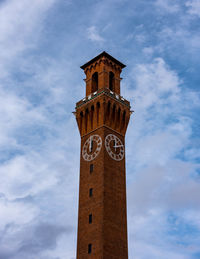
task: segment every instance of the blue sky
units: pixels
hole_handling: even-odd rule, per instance
[[[75,259],[78,203],[80,137],[73,113],[76,102],[85,96],[84,74],[80,66],[104,50],[127,65],[122,74],[122,95],[131,102],[134,113],[131,118],[126,137],[127,188],[129,259],[193,259],[200,258],[200,127],[199,117],[200,109],[200,94],[199,90],[200,68],[199,54],[200,50],[200,0],[84,0],[31,0],[0,0],[0,171],[0,259]]]

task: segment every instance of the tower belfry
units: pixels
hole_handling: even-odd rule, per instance
[[[130,116],[130,103],[120,95],[120,74],[125,65],[120,62],[105,52],[103,52],[97,56],[82,66],[81,66],[86,76],[86,95],[83,99],[76,103],[76,118],[81,138],[80,174],[79,197],[78,229],[77,246],[77,259],[128,259],[127,234],[126,194],[125,155],[125,135]]]

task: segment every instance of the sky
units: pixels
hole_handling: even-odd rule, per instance
[[[200,0],[49,0],[0,0],[0,191],[0,259],[76,259],[76,247],[80,150],[80,137],[73,112],[77,101],[85,96],[84,72],[79,67],[104,50],[128,66],[122,71],[121,95],[131,102],[133,112],[126,135],[126,157],[129,259],[200,259],[200,183],[200,93],[199,89],[200,75]]]

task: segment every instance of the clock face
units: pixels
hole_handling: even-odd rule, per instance
[[[98,135],[91,135],[86,141],[83,146],[82,151],[82,155],[85,161],[90,161],[96,158],[100,151],[102,146],[102,140],[100,136]]]
[[[105,146],[107,151],[111,158],[117,161],[119,161],[123,159],[124,157],[124,146],[121,140],[116,136],[112,134],[110,134],[106,136],[105,141]]]

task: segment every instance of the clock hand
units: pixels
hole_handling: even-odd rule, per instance
[[[89,148],[89,152],[91,152],[91,138],[90,136]]]
[[[114,140],[114,145],[115,151],[116,153],[116,140]]]
[[[122,145],[116,145],[112,147],[114,147],[115,148],[124,146]]]
[[[89,151],[90,153],[92,150],[92,146],[93,142],[92,144],[93,139],[92,141],[92,135],[90,138]]]

